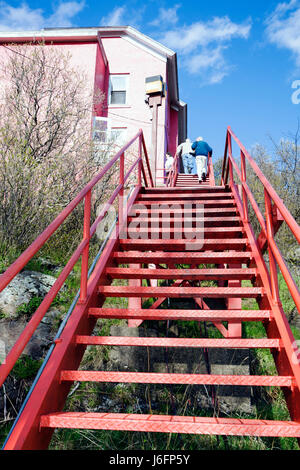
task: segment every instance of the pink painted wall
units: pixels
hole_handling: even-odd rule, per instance
[[[108,106],[108,117],[111,118],[112,126],[119,127],[126,127],[128,140],[136,133],[139,128],[143,128],[147,147],[149,154],[151,149],[151,120],[152,114],[149,106],[145,104],[145,78],[149,76],[160,75],[166,80],[166,62],[133,44],[124,38],[117,37],[115,38],[102,38],[103,45],[109,64],[110,74],[129,74],[128,104],[120,106],[112,105]],[[158,157],[157,168],[163,168],[166,145],[165,132],[166,124],[166,100],[163,98],[163,103],[158,112]],[[162,171],[158,171],[158,176],[162,175]]]

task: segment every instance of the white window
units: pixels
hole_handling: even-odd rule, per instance
[[[104,117],[94,117],[93,126],[93,140],[95,145],[99,148],[104,148],[105,144],[113,145],[114,144],[118,146],[118,147],[122,147],[127,141],[127,128],[123,127],[111,127],[111,119]]]
[[[109,105],[124,105],[128,104],[128,91],[129,75],[110,75],[109,92]]]
[[[94,117],[93,126],[93,141],[100,144],[105,143],[109,140],[110,134],[110,121],[108,118],[102,117]]]
[[[112,128],[110,133],[111,141],[121,147],[127,142],[127,128]]]

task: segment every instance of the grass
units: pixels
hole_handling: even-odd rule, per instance
[[[13,372],[13,376],[18,379],[30,379],[34,378],[40,367],[42,363],[42,360],[35,360],[30,357],[31,356],[23,355],[22,357],[18,359],[14,367]]]
[[[19,317],[31,317],[32,314],[36,311],[43,299],[43,298],[36,296],[32,298],[31,298],[29,302],[21,305],[17,308],[16,312]]]
[[[213,450],[268,450],[269,446],[264,443],[261,439],[248,437],[243,438],[216,436],[204,436],[177,434],[156,433],[111,431],[62,430],[55,431],[52,441],[51,449],[60,450],[70,450],[74,449],[91,450],[102,450],[129,451],[133,450],[172,451]],[[276,448],[275,442],[272,446]]]

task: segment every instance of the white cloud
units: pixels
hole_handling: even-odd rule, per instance
[[[223,17],[216,17],[212,20],[205,23],[203,22],[197,22],[190,25],[184,25],[177,29],[172,31],[167,31],[163,36],[162,41],[172,48],[172,47],[185,52],[191,51],[199,47],[203,47],[215,42],[222,43],[229,41],[234,38],[242,38],[247,39],[251,29],[251,25],[249,21],[242,24],[233,23],[227,16]]]
[[[137,9],[129,9],[127,5],[122,6],[118,6],[113,9],[110,13],[106,15],[101,18],[99,24],[101,27],[110,26],[121,26],[130,25],[138,29],[140,29],[143,22],[143,16],[146,8],[145,4]]]
[[[173,25],[177,24],[178,20],[178,16],[177,11],[180,7],[181,5],[177,4],[170,8],[164,9],[166,8],[160,8],[159,11],[158,16],[156,19],[149,23],[150,25],[155,26],[159,26],[169,24]]]
[[[297,0],[292,0],[288,3],[280,3],[271,15],[266,19],[266,31],[268,40],[272,43],[281,48],[285,48],[291,51],[295,59],[296,63],[300,68],[300,2]]]
[[[219,83],[229,74],[233,67],[227,64],[224,56],[223,51],[228,47],[219,45],[214,49],[204,49],[198,54],[193,55],[188,58],[188,62],[186,64],[190,73],[193,74],[202,76],[202,83],[209,84],[215,84]]]
[[[73,24],[73,20],[72,22],[73,17],[77,15],[80,11],[82,11],[85,6],[85,1],[75,2],[77,1],[71,1],[59,4],[57,10],[51,15],[47,21],[48,24],[52,26],[58,26],[71,27]]]
[[[121,7],[117,7],[113,10],[108,15],[101,18],[100,23],[101,26],[116,26],[125,25],[124,21],[126,11],[125,6]]]
[[[86,6],[84,1],[79,2],[73,1],[60,3],[55,11],[51,15],[47,17],[41,8],[31,9],[26,3],[22,3],[20,6],[14,7],[3,1],[0,1],[0,31],[37,30],[46,27],[68,27],[73,25],[72,18]]]
[[[201,80],[202,84],[214,84],[219,83],[229,74],[233,67],[227,63],[225,56],[225,52],[228,48],[231,41],[236,38],[244,39],[248,39],[251,29],[251,21],[248,20],[243,23],[233,23],[227,15],[223,17],[215,17],[211,20],[206,22],[199,21],[188,25],[182,25],[172,30],[166,31],[160,39],[162,43],[175,50],[179,53],[183,65],[190,73],[201,75]]]

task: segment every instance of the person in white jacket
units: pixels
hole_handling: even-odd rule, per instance
[[[172,155],[168,153],[166,154],[165,169],[167,173],[168,173],[171,169],[173,165],[174,161],[174,159]]]
[[[191,145],[192,145],[191,140],[187,138],[186,141],[179,145],[177,149],[177,154],[182,160],[185,175],[186,174],[195,174],[195,157],[192,155],[193,151]]]
[[[168,153],[166,154],[165,167],[165,181],[167,180],[173,165],[174,161],[174,159],[172,155]]]

